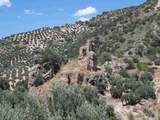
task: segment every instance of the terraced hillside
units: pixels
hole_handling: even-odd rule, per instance
[[[20,80],[24,80],[28,79],[28,73],[29,69],[33,66],[33,56],[35,55],[36,51],[40,51],[40,50],[45,48],[51,43],[57,46],[59,46],[63,47],[67,42],[71,42],[72,43],[77,40],[77,36],[89,31],[90,29],[85,23],[79,22],[79,23],[71,25],[67,25],[60,27],[49,28],[45,28],[34,30],[30,32],[27,32],[14,35],[7,37],[0,41],[0,76],[1,78],[10,80],[12,81],[11,85],[16,83]]]

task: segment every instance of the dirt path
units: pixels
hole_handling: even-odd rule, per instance
[[[122,104],[120,100],[112,98],[110,94],[111,93],[106,93],[105,98],[106,96],[106,102],[107,104],[112,106],[114,108],[115,112],[117,118],[121,120],[128,120],[128,109],[126,112],[126,110]]]

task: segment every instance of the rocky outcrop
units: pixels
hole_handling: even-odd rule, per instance
[[[68,84],[73,84],[86,85],[90,85],[90,82],[98,77],[100,77],[104,75],[104,74],[103,70],[99,69],[97,66],[96,54],[95,53],[93,47],[94,45],[90,39],[86,44],[87,45],[82,46],[79,51],[79,55],[78,59],[72,60],[70,61],[66,64],[62,66],[60,70],[52,79],[47,81],[42,85],[38,87],[31,86],[30,90],[33,95],[40,96],[42,96],[49,93],[51,86],[52,88],[53,83],[60,82],[62,82]]]
[[[90,40],[88,41],[87,41],[86,45],[81,47],[79,52],[79,56],[78,60],[80,64],[84,66],[84,68],[86,68],[88,70],[92,71],[96,71],[97,67],[97,63],[96,54],[93,49],[94,43]]]
[[[69,84],[73,83],[82,84],[89,84],[91,80],[92,80],[96,77],[104,75],[102,74],[104,73],[100,70],[98,70],[97,65],[96,52],[95,54],[93,47],[94,49],[94,45],[92,41],[90,40],[88,41],[87,41],[86,45],[81,47],[79,51],[79,55],[78,60],[77,60],[73,62],[72,60],[71,64],[66,65],[64,68],[62,68],[61,76],[63,76],[59,79],[63,79]]]

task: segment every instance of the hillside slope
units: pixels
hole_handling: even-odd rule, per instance
[[[41,51],[41,50],[48,46],[53,45],[60,48],[65,48],[69,58],[71,58],[78,55],[77,54],[80,46],[86,42],[89,39],[95,40],[97,56],[100,57],[102,53],[106,52],[112,55],[119,57],[132,57],[137,58],[141,61],[151,62],[159,58],[160,54],[160,50],[159,48],[160,42],[159,37],[160,39],[160,21],[160,14],[158,9],[159,1],[155,0],[148,0],[147,2],[137,7],[132,7],[113,11],[109,12],[105,12],[101,15],[95,17],[89,21],[84,23],[82,21],[72,25],[67,25],[60,27],[48,28],[44,28],[14,35],[4,38],[0,43],[0,77],[4,79],[8,79],[12,81],[11,85],[15,83],[20,80],[28,80],[28,72],[34,64],[33,57],[37,51]]]
[[[160,95],[160,9],[160,0],[147,0],[145,3],[136,7],[132,7],[116,10],[109,12],[105,12],[93,18],[89,21],[83,22],[78,22],[74,24],[51,28],[43,28],[35,30],[29,32],[21,33],[9,36],[0,41],[0,80],[9,80],[10,88],[13,89],[19,81],[25,81],[29,80],[28,84],[30,93],[34,96],[44,98],[49,95],[52,84],[58,81],[69,84],[78,84],[86,86],[91,86],[97,88],[101,97],[108,105],[112,105],[115,109],[116,117],[125,120],[133,117],[137,120],[147,119],[155,120],[159,120],[158,111],[159,113]],[[67,59],[55,74],[50,73],[52,77],[43,81],[39,86],[34,86],[34,79],[29,79],[33,77],[37,78],[32,73],[35,68],[41,69],[40,61],[41,55],[47,48],[55,48],[63,52],[62,57]],[[36,56],[40,62],[38,64],[37,62]],[[34,72],[38,73],[40,71],[36,70]],[[47,64],[50,68],[51,64]],[[33,85],[29,83],[33,81]],[[92,43],[90,45],[88,41]],[[48,56],[52,58],[54,56]],[[57,57],[54,53],[55,57]]]

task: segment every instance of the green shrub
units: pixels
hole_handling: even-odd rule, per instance
[[[43,110],[42,106],[34,99],[26,93],[22,93],[17,91],[16,92],[6,91],[4,93],[4,91],[0,93],[0,118],[6,120],[47,120],[47,113],[44,111]]]
[[[54,47],[48,47],[50,48],[46,48],[41,54],[42,54],[42,62],[45,63],[47,62],[48,64],[48,62],[52,64],[56,64],[54,63],[60,64],[61,63],[63,59],[62,56],[62,52],[58,49]]]
[[[77,116],[76,120],[84,120],[82,119],[89,120],[106,120],[107,118],[114,119],[113,115],[114,116],[113,108],[110,108],[108,109],[101,105],[97,106],[93,105],[94,104],[84,103],[83,105],[78,108],[76,112],[77,113],[76,117]]]
[[[145,99],[149,99],[150,98],[155,99],[156,98],[155,91],[156,90],[152,89],[154,88],[148,85],[143,85],[145,86],[142,86],[138,88],[136,88],[138,89],[134,92],[142,98]]]
[[[142,84],[140,82],[135,79],[137,78],[132,77],[127,79],[126,78],[124,85],[125,92],[131,91],[135,91],[137,88],[138,87]]]
[[[156,98],[155,94],[155,90],[154,90],[152,81],[153,79],[152,74],[148,72],[146,72],[140,77],[136,76],[136,77],[123,78],[117,78],[115,77],[111,78],[110,83],[111,87],[110,92],[112,96],[113,97],[117,99],[117,98],[121,98],[121,100],[126,102],[126,104],[133,105],[134,105],[140,102],[142,98],[143,99],[147,99],[151,98],[154,99]]]
[[[57,85],[53,87],[53,93],[52,91],[53,96],[53,100],[52,101],[54,105],[52,109],[55,109],[51,111],[55,111],[57,110],[61,112],[61,116],[62,115],[65,117],[70,113],[73,111],[74,111],[78,108],[77,107],[81,106],[81,105],[85,100],[84,96],[81,96],[81,92],[78,88],[78,86],[76,87],[72,87],[71,85],[71,87],[63,85],[64,86],[60,85]]]
[[[112,74],[112,68],[109,66],[105,66],[105,72],[110,75]]]
[[[138,45],[136,49],[136,54],[140,56],[141,57],[145,56],[144,55],[145,50],[145,46],[141,44],[142,45]]]
[[[51,117],[49,120],[64,120],[63,117],[59,111],[54,112],[54,116]],[[71,119],[71,120],[74,120],[74,119]],[[68,120],[67,118],[66,120]],[[72,117],[73,118],[73,117]],[[70,120],[70,119],[69,120]],[[75,120],[76,120],[76,119]]]
[[[43,76],[40,74],[39,73],[36,77],[36,78],[33,83],[34,86],[38,87],[38,86],[43,84],[44,82]]]
[[[139,63],[139,61],[138,57],[134,56],[136,57],[132,57],[133,59],[134,64],[135,63]]]
[[[110,90],[111,94],[113,98],[121,98],[122,94],[122,89],[120,88],[118,88],[114,86],[112,86]]]
[[[109,81],[112,86],[116,86],[121,88],[123,85],[124,81],[125,80],[120,77],[118,77],[112,76]]]
[[[104,93],[106,90],[107,85],[107,81],[104,77],[100,76],[102,77],[98,77],[93,80],[92,79],[90,83],[97,88],[100,93],[103,94],[104,94]]]
[[[135,64],[132,59],[125,59],[127,60],[123,60],[129,65],[127,65],[127,69],[135,69]]]
[[[92,104],[98,105],[99,103],[99,102],[98,98],[99,100],[98,91],[89,87],[84,87],[83,90],[83,94],[85,98],[89,103],[94,103]]]
[[[103,64],[107,61],[111,61],[112,59],[112,58],[111,54],[106,52],[102,52],[98,57],[98,63]]]
[[[25,119],[22,117],[20,117],[20,111],[16,110],[13,109],[9,104],[3,103],[4,104],[0,103],[0,118],[4,120],[22,120],[19,118]]]
[[[155,65],[156,65],[160,66],[160,58],[159,58],[154,61]]]
[[[153,61],[154,59],[155,61],[156,57],[157,51],[155,47],[150,47],[149,46],[147,55],[149,59]]]
[[[120,75],[125,78],[129,78],[130,76],[127,71],[127,70],[122,69],[120,72]]]
[[[140,98],[137,94],[131,93],[126,94],[122,95],[121,100],[126,102],[127,105],[134,105],[140,102]]]
[[[46,65],[48,70],[53,69],[51,70],[55,72],[53,73],[57,73],[59,70],[61,65],[64,61],[64,56],[63,58],[64,54],[63,51],[55,47],[48,47],[50,48],[46,48],[43,52],[42,50],[41,57],[42,55],[41,63],[44,64],[45,64],[45,67]]]
[[[140,79],[143,83],[147,83],[151,81],[153,81],[153,77],[151,73],[147,72],[145,72],[140,78]]]
[[[9,90],[10,87],[9,82],[9,81],[2,79],[0,79],[0,89],[3,90]]]
[[[28,90],[28,80],[23,80],[25,81],[20,81],[16,84],[16,88],[14,88],[18,91],[24,92]]]
[[[143,63],[138,63],[137,66],[138,69],[142,71],[148,71],[149,69],[147,64]]]
[[[52,93],[53,97],[48,100],[49,105],[49,109],[51,113],[52,117],[53,120],[83,120],[81,119],[90,120],[104,120],[114,118],[115,120],[113,109],[109,107],[106,107],[103,101],[100,100],[99,97],[98,93],[95,88],[82,87],[80,86],[75,85],[71,86],[62,84],[57,84],[53,86]]]

